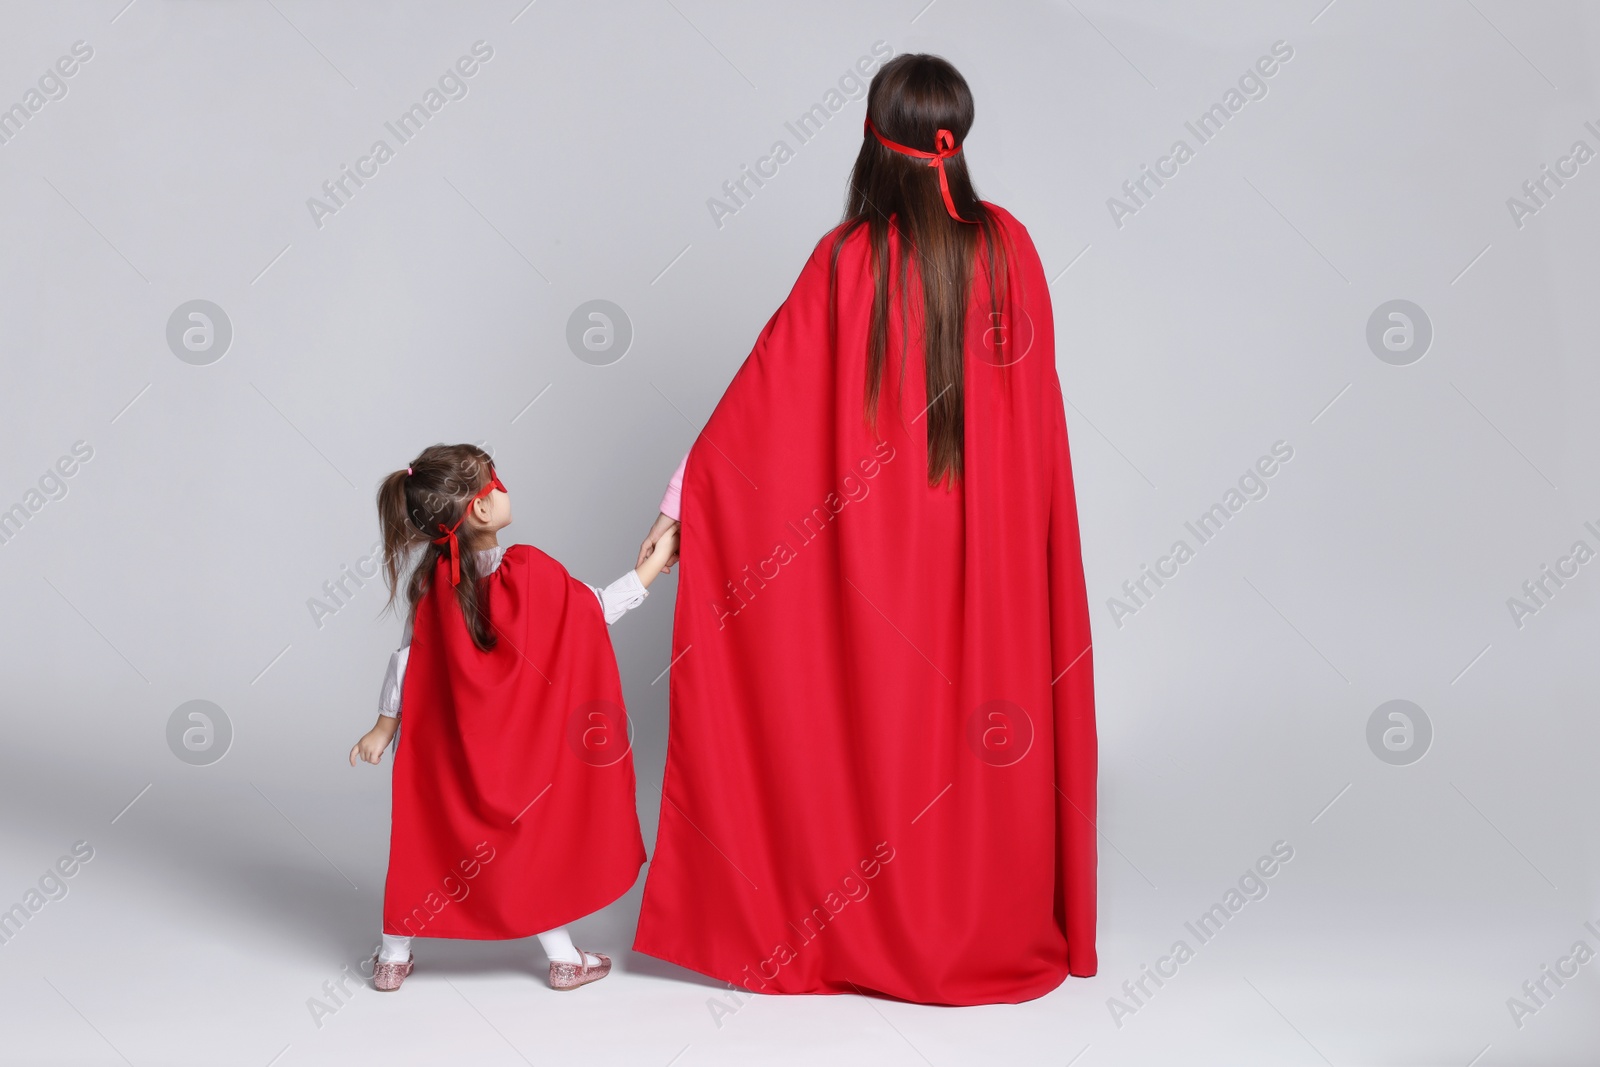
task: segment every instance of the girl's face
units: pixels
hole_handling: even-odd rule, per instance
[[[478,503],[488,505],[488,514],[482,522],[487,532],[497,532],[512,523],[513,515],[508,492],[496,489],[491,491],[489,495]]]
[[[509,496],[507,492],[500,488],[493,488],[486,494],[475,499],[469,506],[467,514],[467,524],[479,535],[493,535],[512,523],[513,517]]]

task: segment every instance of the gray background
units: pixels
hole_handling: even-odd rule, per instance
[[[1594,347],[1600,161],[1590,162],[1519,229],[1505,201],[1580,138],[1598,149],[1597,7],[1573,2],[892,3],[351,4],[105,2],[5,6],[0,34],[0,106],[17,100],[79,39],[95,53],[1,150],[0,507],[18,503],[78,440],[94,454],[0,551],[4,679],[0,907],[17,902],[76,840],[96,853],[0,952],[0,1041],[6,1061],[37,1063],[551,1062],[581,1054],[632,1064],[1583,1063],[1599,1048],[1595,961],[1518,1024],[1506,1002],[1596,928],[1594,642],[1600,563],[1589,563],[1519,629],[1506,600],[1581,539],[1600,549]],[[372,547],[376,481],[431,441],[486,441],[513,492],[513,530],[597,583],[629,567],[665,481],[820,235],[837,219],[863,108],[853,100],[720,229],[705,205],[878,42],[948,56],[973,85],[979,116],[966,147],[979,189],[1030,227],[1052,283],[1095,631],[1102,769],[1100,973],[1024,1006],[951,1010],[849,998],[761,998],[718,1020],[715,983],[627,952],[638,891],[576,929],[581,943],[618,954],[620,973],[576,998],[553,1000],[536,945],[419,942],[421,969],[394,998],[358,989],[317,1026],[306,1003],[374,943],[387,845],[387,768],[347,767],[399,630],[372,582],[318,628],[306,603]],[[613,630],[637,734],[641,815],[652,839],[665,734],[672,581]],[[495,50],[467,87],[319,230],[304,203],[480,39]],[[1280,39],[1294,58],[1134,216],[1115,226],[1106,203]],[[1281,439],[1295,454],[1212,542],[1119,628],[1106,604]],[[1135,1014],[1115,1022],[1107,1001],[1160,956],[1278,840],[1295,858]],[[625,359],[592,367],[565,346],[567,316],[591,298],[617,302],[635,330]],[[196,698],[224,708],[235,735],[222,761],[193,767],[167,748],[168,717]],[[1367,318],[1393,298],[1423,307],[1435,334],[1421,361],[1393,367],[1367,347]],[[1425,759],[1394,767],[1368,748],[1368,718],[1389,699],[1415,701],[1434,729]],[[168,316],[195,298],[224,308],[234,339],[219,362],[191,366],[167,346]]]

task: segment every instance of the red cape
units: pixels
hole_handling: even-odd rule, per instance
[[[441,564],[416,613],[402,696],[403,730],[394,759],[391,852],[384,904],[385,934],[480,939],[522,938],[560,926],[611,903],[631,887],[645,858],[635,805],[635,780],[621,685],[601,606],[590,589],[570,576],[558,562],[530,545],[512,545],[484,583],[484,603],[500,640],[494,651],[484,653],[473,645],[449,581],[448,564]]]
[[[634,948],[761,993],[872,993],[940,1005],[1025,1001],[1095,969],[1097,755],[1088,615],[1049,292],[1032,240],[1016,219],[994,206],[1011,250],[1010,312],[999,323],[1009,356],[986,351],[987,281],[975,285],[965,372],[965,478],[953,489],[928,486],[919,296],[910,301],[909,347],[894,324],[877,438],[862,417],[867,331],[873,288],[864,229],[849,237],[839,257],[837,337],[828,337],[830,235],[819,243],[787,299],[768,323],[690,452],[683,484],[681,565],[674,629],[670,735],[659,830]],[[913,261],[909,291],[921,294]]]

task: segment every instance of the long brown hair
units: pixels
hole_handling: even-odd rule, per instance
[[[433,539],[460,520],[473,496],[492,480],[493,460],[484,450],[469,444],[435,445],[425,448],[406,469],[393,472],[383,480],[376,497],[383,538],[384,571],[390,594],[385,608],[393,606],[408,555],[420,545],[427,548],[411,572],[406,589],[408,620],[414,622],[417,606],[433,580],[437,562],[449,557],[448,544],[433,544]],[[498,643],[486,610],[480,603],[479,571],[469,526],[465,522],[457,532],[461,581],[455,587],[455,596],[475,646],[490,652]]]
[[[890,294],[898,294],[902,326],[906,319],[906,270],[909,253],[917,254],[922,292],[929,484],[959,479],[963,470],[964,402],[964,359],[968,294],[980,245],[985,255],[991,310],[999,313],[1005,286],[1006,259],[999,222],[978,198],[971,181],[963,150],[944,162],[951,199],[957,212],[974,225],[949,216],[940,190],[938,170],[919,159],[888,149],[867,131],[851,175],[843,224],[838,228],[832,250],[835,286],[842,243],[858,228],[867,227],[875,285],[868,342],[865,407],[868,423],[875,424],[888,347]],[[974,119],[974,102],[965,81],[951,63],[935,55],[906,54],[889,61],[874,75],[867,97],[867,117],[889,141],[932,152],[938,129],[950,130],[956,145],[963,144]],[[892,228],[902,254],[891,286],[889,234]],[[830,293],[830,326],[836,314],[836,290]],[[998,364],[999,331],[984,331],[995,339]]]

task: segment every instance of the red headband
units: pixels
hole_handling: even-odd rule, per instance
[[[450,553],[451,583],[453,587],[459,584],[460,573],[459,560],[460,555],[457,531],[466,520],[472,506],[475,502],[497,489],[502,492],[507,492],[498,476],[491,467],[491,481],[480,490],[468,501],[461,517],[454,525],[447,528],[442,522],[438,524],[440,529],[445,531],[442,536],[432,539],[435,544],[448,544]]]
[[[948,213],[954,220],[970,223],[978,221],[964,218],[956,211],[949,189],[944,161],[962,150],[956,143],[950,130],[942,128],[936,131],[936,151],[929,152],[902,145],[888,139],[879,131],[868,115],[864,121],[864,134],[870,133],[883,145],[893,151],[916,158],[929,160],[928,166],[937,168],[941,193]]]

